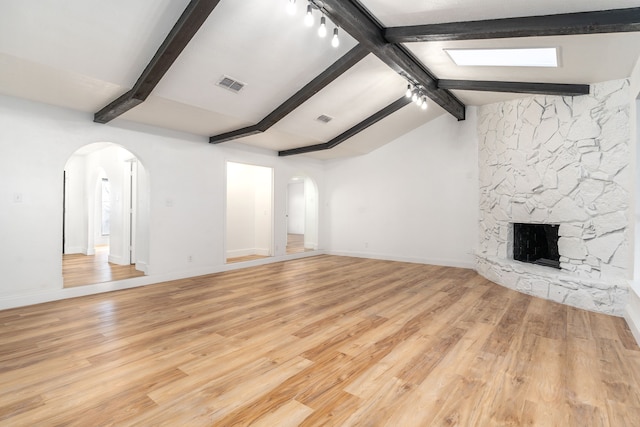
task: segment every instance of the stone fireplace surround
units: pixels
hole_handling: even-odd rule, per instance
[[[630,276],[632,261],[630,246],[632,235],[630,225],[633,182],[631,159],[629,118],[631,97],[628,80],[618,80],[591,85],[591,94],[577,97],[538,96],[482,106],[478,113],[480,204],[479,244],[477,255],[477,269],[480,274],[492,281],[512,289],[572,306],[619,316],[623,315],[629,292],[627,281]],[[558,246],[561,270],[513,261],[513,226],[514,222],[560,224]]]

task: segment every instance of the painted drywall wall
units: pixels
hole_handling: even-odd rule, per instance
[[[65,205],[65,254],[87,254],[88,246],[87,229],[88,227],[86,201],[85,174],[86,168],[84,157],[74,155],[69,160],[65,166],[65,182],[66,186]]]
[[[634,274],[633,272],[634,281],[640,282],[640,166],[640,149],[638,149],[638,144],[640,144],[640,99],[637,99],[632,105],[635,110],[635,114],[631,113],[631,117],[635,117],[635,122],[631,123],[632,132],[636,134],[635,141],[631,146],[635,160],[635,190],[634,194],[635,200],[635,207],[634,236]],[[636,93],[636,96],[640,97],[640,93]]]
[[[272,256],[273,214],[272,202],[273,198],[272,186],[273,178],[273,169],[266,167],[258,167],[254,169],[254,186],[255,190],[254,197],[255,214],[254,218],[255,228],[255,237],[254,246],[256,254],[266,256]]]
[[[304,212],[305,216],[304,225],[304,248],[313,250],[318,249],[318,223],[319,219],[318,214],[319,205],[318,204],[318,190],[314,181],[308,177],[304,177]]]
[[[288,218],[288,233],[293,234],[304,234],[305,224],[305,189],[303,180],[298,182],[288,184],[288,208],[287,212]]]
[[[226,213],[227,229],[226,239],[227,251],[227,257],[243,256],[254,254],[255,238],[255,192],[253,170],[250,166],[238,163],[228,162],[227,167],[227,209]]]
[[[632,134],[636,136],[635,142],[631,144],[632,158],[636,159],[634,163],[635,189],[634,193],[635,201],[632,206],[635,208],[635,221],[632,222],[634,237],[634,268],[633,279],[630,283],[630,290],[629,301],[625,310],[624,316],[639,345],[640,343],[640,165],[640,150],[638,146],[640,143],[640,59],[638,59],[631,74],[630,81],[630,89],[631,95],[636,97],[635,103],[632,103],[632,111],[630,116],[637,119],[630,124]]]
[[[227,248],[226,253],[227,258],[251,255],[271,255],[272,217],[272,178],[273,172],[271,168],[245,164],[231,162],[227,163],[227,211],[226,215],[227,227],[226,244]]]
[[[318,184],[322,198],[324,179],[322,162],[300,157],[279,158],[276,153],[230,143],[215,146],[207,143],[207,138],[129,123],[119,118],[110,125],[93,124],[92,115],[15,98],[1,96],[0,101],[0,240],[0,308],[79,294],[87,290],[62,290],[62,179],[64,167],[69,158],[78,148],[94,142],[110,142],[120,145],[135,155],[144,164],[148,174],[149,194],[148,262],[145,267],[149,276],[130,283],[145,283],[224,270],[225,170],[227,161],[255,164],[274,168],[274,261],[286,258],[286,188],[290,176],[302,172],[313,178]],[[91,288],[97,291],[108,290],[105,286]]]
[[[448,115],[444,115],[422,126],[373,152],[363,156],[327,162],[327,196],[321,210],[328,223],[325,227],[330,231],[328,247],[331,253],[444,265],[474,267],[474,251],[477,241],[477,205],[478,195],[476,113],[475,108],[468,107],[466,121],[458,122]]]

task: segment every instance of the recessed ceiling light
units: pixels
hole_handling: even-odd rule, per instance
[[[444,49],[457,66],[496,66],[519,67],[558,67],[558,59],[557,48],[507,48],[503,49]]]

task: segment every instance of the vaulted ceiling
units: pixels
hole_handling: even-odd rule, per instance
[[[297,0],[297,15],[291,16],[284,11],[289,0],[222,0],[218,1],[160,0],[84,0],[46,1],[3,0],[0,4],[0,93],[96,114],[96,120],[112,127],[134,122],[197,134],[218,144],[230,139],[287,154],[308,151],[302,147],[323,148],[303,155],[324,159],[366,153],[441,115],[450,114],[461,120],[465,107],[525,96],[521,93],[468,90],[459,81],[554,83],[581,85],[628,77],[640,54],[639,9],[617,14],[611,27],[588,26],[581,31],[534,32],[530,34],[499,33],[503,20],[491,24],[466,22],[630,8],[638,8],[638,0],[510,0],[424,0],[330,0],[314,2],[327,12],[329,33],[340,24],[340,45],[337,49],[302,22],[307,1]],[[560,63],[559,68],[456,66],[443,49],[484,48],[558,47]],[[425,112],[401,99],[408,81],[426,83],[433,92]],[[238,94],[216,85],[224,75],[246,84]],[[453,28],[457,33],[479,28],[480,34],[436,36]],[[317,120],[321,114],[334,118],[328,124]],[[526,21],[516,21],[516,28],[525,28]],[[429,24],[468,23],[450,26]]]

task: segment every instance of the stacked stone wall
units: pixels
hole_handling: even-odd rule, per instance
[[[631,96],[627,79],[591,85],[591,95],[573,97],[539,96],[479,107],[480,240],[477,261],[478,271],[490,280],[520,291],[578,307],[622,316],[627,297],[632,260],[630,252],[631,233],[629,229],[633,186],[629,121]],[[512,259],[513,222],[559,224],[559,247],[561,270],[522,263]]]

